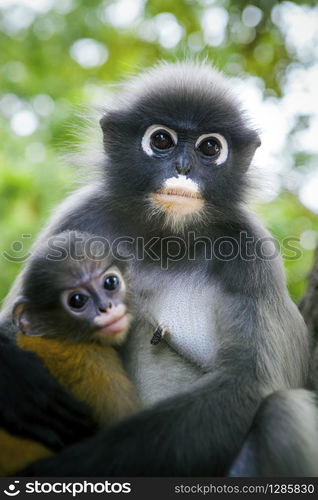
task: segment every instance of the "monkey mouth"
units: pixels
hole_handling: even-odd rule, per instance
[[[170,198],[180,198],[178,197],[186,198],[202,200],[202,198],[199,193],[192,190],[187,190],[189,189],[175,187],[175,188],[169,187],[171,188],[161,188],[153,194],[172,199]]]
[[[129,323],[129,316],[126,312],[120,316],[113,316],[109,318],[105,318],[105,321],[103,322],[100,321],[98,327],[99,327],[97,331],[98,335],[105,335],[114,334],[112,335],[118,334],[128,329]]]
[[[204,205],[204,201],[200,194],[197,190],[189,189],[182,187],[164,187],[151,194],[151,200],[154,205],[162,211],[176,217],[189,215],[201,211]]]

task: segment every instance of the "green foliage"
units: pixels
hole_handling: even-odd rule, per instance
[[[257,212],[265,222],[267,226],[279,244],[284,260],[287,278],[291,295],[296,300],[300,298],[305,288],[307,275],[313,264],[314,254],[314,250],[304,248],[301,242],[300,238],[302,234],[318,233],[318,218],[301,204],[297,197],[288,192],[284,192],[273,202],[260,205],[255,208]],[[293,247],[292,251],[288,251],[288,246]]]
[[[131,73],[151,65],[160,59],[173,60],[186,57],[205,57],[233,76],[248,74],[255,75],[263,80],[266,94],[282,96],[282,82],[289,64],[297,61],[297,56],[287,45],[282,32],[272,19],[273,8],[280,3],[270,0],[241,1],[225,0],[145,0],[139,16],[126,26],[118,26],[123,21],[105,17],[106,10],[120,2],[103,0],[67,0],[53,3],[49,10],[36,12],[27,7],[28,2],[16,2],[0,9],[0,80],[1,84],[0,109],[0,132],[1,136],[0,161],[0,229],[1,233],[0,252],[0,298],[4,297],[20,267],[21,263],[9,261],[3,254],[24,255],[54,206],[73,186],[71,169],[60,161],[60,150],[70,149],[76,138],[68,131],[81,120],[75,117],[75,110],[84,103],[95,105],[101,88],[105,90],[105,83],[116,82]],[[257,208],[279,240],[290,235],[298,237],[306,230],[318,231],[316,217],[299,202],[296,194],[285,192],[270,203]],[[211,7],[223,8],[228,18],[223,42],[214,46],[205,39],[202,24],[204,13]],[[312,251],[302,249],[303,256],[296,260],[285,260],[290,289],[294,298],[298,299],[303,290],[306,276],[311,265]],[[71,55],[75,41],[86,38],[99,42],[106,59],[104,63],[84,68]],[[38,127],[26,137],[18,134],[13,123],[15,112],[20,110],[31,111],[38,121]],[[156,31],[156,24],[166,25],[169,20],[180,26],[180,40],[169,48]],[[261,10],[261,20],[254,26],[246,26],[242,20],[243,9],[252,3]],[[304,151],[295,155],[295,169],[310,163],[310,154]],[[23,249],[18,252],[12,248],[12,243],[23,242]],[[307,5],[315,5],[316,1],[307,1]],[[18,19],[18,28],[11,19]],[[125,2],[131,6],[136,0]],[[298,0],[297,5],[306,4]],[[298,127],[306,127],[305,122]]]

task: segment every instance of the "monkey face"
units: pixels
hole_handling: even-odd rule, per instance
[[[93,332],[93,338],[109,344],[119,344],[123,342],[125,338],[130,324],[131,318],[125,303],[126,291],[126,285],[123,277],[118,268],[114,266],[102,272],[95,272],[94,275],[80,281],[76,287],[63,291],[61,298],[62,304],[66,312],[78,322],[82,320],[83,324],[88,327],[88,331]]]
[[[132,317],[128,306],[129,302],[126,281],[117,266],[104,267],[105,261],[88,260],[80,263],[75,261],[61,262],[48,264],[46,259],[37,258],[33,269],[31,265],[29,272],[30,276],[37,284],[37,290],[33,290],[33,294],[20,297],[15,303],[13,311],[13,321],[24,334],[32,336],[58,337],[72,341],[96,341],[113,345],[119,345],[125,340]],[[50,298],[41,303],[41,280],[45,281],[48,276],[45,272],[44,266],[51,268],[51,291]],[[58,288],[63,283],[63,289]]]
[[[162,211],[175,220],[189,216],[195,216],[200,217],[204,212],[205,203],[204,192],[204,176],[199,167],[208,168],[217,167],[226,162],[229,150],[227,140],[219,133],[202,134],[198,137],[185,130],[178,132],[162,125],[152,125],[146,130],[142,140],[142,148],[149,157],[155,156],[159,162],[163,160],[170,165],[171,177],[165,178],[159,189],[150,194],[149,198],[154,208]]]
[[[144,76],[137,78],[129,88],[132,102],[125,98],[125,107],[110,112],[101,120],[106,151],[110,161],[110,190],[125,199],[126,203],[132,202],[130,209],[136,206],[136,200],[142,201],[145,218],[155,225],[156,219],[177,230],[190,223],[217,219],[229,213],[235,204],[242,201],[248,181],[245,174],[256,148],[260,143],[257,133],[249,127],[241,110],[230,90],[227,81],[218,73],[206,65],[179,64],[159,66]]]

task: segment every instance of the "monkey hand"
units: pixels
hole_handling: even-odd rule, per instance
[[[73,399],[53,378],[37,356],[33,353],[21,350],[9,340],[2,337],[0,347],[0,425],[9,431],[41,442],[53,450],[58,450],[71,443],[78,441],[92,432],[92,426],[85,406]]]
[[[109,476],[137,476],[150,475],[147,467],[153,464],[155,470],[153,475],[158,475],[158,463],[154,457],[155,453],[153,446],[147,453],[147,446],[142,437],[141,427],[144,421],[136,416],[113,427],[109,427],[99,431],[95,436],[67,448],[57,455],[35,462],[14,475],[21,477],[65,477],[76,476],[80,477]],[[156,432],[149,417],[147,421],[151,426],[153,439]],[[142,453],[136,450],[142,445]],[[136,431],[135,424],[138,428]],[[139,458],[136,460],[137,454]]]
[[[69,477],[74,476],[85,477],[110,476],[114,477],[127,476],[166,476],[211,475],[214,469],[213,458],[213,446],[206,446],[206,435],[202,431],[202,441],[198,443],[190,440],[192,419],[194,415],[195,425],[200,423],[202,428],[201,411],[197,412],[196,398],[179,398],[167,400],[155,407],[143,411],[111,427],[104,428],[89,439],[73,445],[54,456],[43,459],[32,464],[15,475],[26,477]]]
[[[113,426],[101,430],[89,439],[73,445],[56,455],[34,463],[21,472],[20,475],[38,477],[103,476],[223,476],[237,455],[252,422],[260,402],[260,396],[256,392],[249,373],[243,377],[227,375],[211,373],[204,375],[193,391],[163,401]],[[233,398],[239,402],[236,420],[227,410]]]
[[[156,345],[159,344],[165,335],[170,333],[168,329],[166,327],[159,325],[156,329],[152,337],[150,342],[152,345]]]

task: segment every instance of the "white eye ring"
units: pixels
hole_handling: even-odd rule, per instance
[[[151,137],[155,131],[163,130],[169,133],[169,134],[172,138],[175,145],[177,144],[177,133],[171,129],[165,126],[157,124],[156,124],[149,126],[146,130],[143,136],[141,144],[144,151],[148,156],[153,156],[154,152],[151,146],[150,141]]]
[[[218,165],[219,165],[225,162],[228,156],[228,150],[229,152],[228,144],[226,140],[221,134],[215,133],[211,133],[209,134],[204,134],[200,136],[197,140],[195,144],[195,148],[198,149],[202,142],[207,139],[210,138],[214,139],[214,138],[220,143],[221,149],[219,156],[214,160],[212,161]]]

